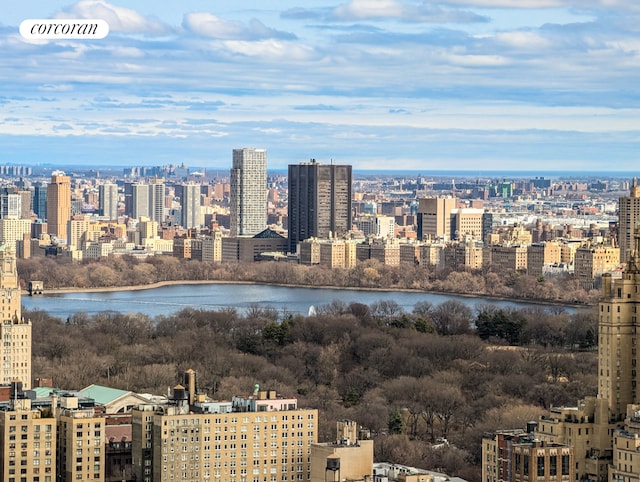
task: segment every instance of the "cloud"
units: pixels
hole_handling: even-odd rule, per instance
[[[229,40],[223,44],[228,51],[237,54],[249,57],[257,57],[266,60],[271,60],[284,59],[288,61],[299,61],[311,59],[313,53],[312,49],[303,45],[271,39],[254,42]]]
[[[306,105],[296,106],[293,108],[297,110],[320,111],[337,111],[342,110],[337,107],[332,105],[320,104],[316,104],[318,105]]]
[[[172,32],[169,27],[153,17],[146,17],[142,15],[135,10],[110,4],[105,0],[80,0],[80,1],[64,9],[60,12],[54,15],[54,18],[71,18],[100,19],[104,20],[108,23],[110,32],[116,32],[136,34],[164,35]]]
[[[568,6],[575,6],[575,2],[568,0],[452,0],[446,3],[457,5],[468,6],[472,6],[480,8],[501,8],[534,9],[559,7]]]
[[[225,104],[221,101],[216,101],[208,102],[198,102],[191,105],[187,108],[188,110],[205,111],[214,111]]]
[[[442,3],[446,3],[455,6],[462,6],[491,9],[538,9],[559,8],[582,9],[598,9],[636,11],[640,11],[640,4],[634,0],[584,0],[577,2],[574,0],[446,0]]]
[[[509,64],[509,60],[503,56],[499,55],[459,55],[454,54],[446,56],[449,62],[454,65],[463,66],[472,68],[481,67],[500,67]]]
[[[42,91],[57,92],[67,92],[73,90],[72,86],[68,84],[43,84],[38,87],[38,90]]]
[[[189,13],[184,15],[182,25],[185,30],[200,36],[226,40],[257,40],[274,38],[291,40],[297,38],[293,34],[276,30],[268,27],[260,21],[252,18],[247,26],[241,22],[224,20],[208,12],[201,12],[199,13]]]
[[[319,20],[324,16],[321,12],[300,7],[295,7],[282,12],[280,16],[285,19],[304,20],[312,19]]]
[[[395,0],[352,0],[348,3],[339,5],[331,12],[331,19],[339,21],[384,20],[395,20],[414,23],[458,23],[489,22],[488,18],[472,12],[444,8],[425,3],[417,4],[410,4]]]
[[[495,40],[511,48],[522,50],[534,50],[539,52],[547,49],[552,46],[552,42],[538,33],[527,31],[512,31],[510,32],[499,32],[494,37]]]

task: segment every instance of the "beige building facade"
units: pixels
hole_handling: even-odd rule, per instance
[[[48,232],[61,240],[67,241],[67,224],[71,216],[71,182],[70,177],[61,172],[54,172],[51,177],[51,181],[47,188],[47,218]]]
[[[452,212],[457,206],[457,198],[424,198],[418,200],[418,236],[424,240],[432,240],[441,239],[447,241],[451,240],[452,234],[451,230],[452,222],[451,218]]]
[[[85,481],[105,481],[105,446],[104,442],[105,420],[104,416],[97,414],[94,408],[78,408],[78,397],[61,397],[60,402],[60,411],[57,417],[57,458],[58,470],[61,480],[72,481],[80,480]]]
[[[547,267],[560,264],[561,260],[561,250],[560,245],[556,242],[543,242],[531,244],[527,248],[527,274],[534,276],[540,276],[544,275],[546,266]]]
[[[360,439],[357,425],[354,421],[346,420],[337,421],[337,436],[336,441],[329,443],[315,444],[311,445],[310,457],[311,471],[310,482],[334,482],[371,480],[373,473],[373,441]]]
[[[620,248],[609,246],[597,246],[593,247],[586,247],[578,248],[574,256],[574,276],[580,283],[583,288],[588,290],[599,286],[599,280],[603,273],[612,271],[618,267],[620,263]]]
[[[255,391],[253,396],[247,398],[237,397],[228,402],[213,402],[180,385],[174,388],[172,398],[168,404],[162,405],[143,404],[133,411],[132,430],[134,475],[140,482],[160,482],[176,480],[198,482],[225,480],[229,482],[281,482],[308,481],[310,477],[310,449],[317,441],[318,411],[311,409],[298,409],[297,400],[278,397],[274,391]]]
[[[491,245],[485,248],[485,255],[483,258],[483,263],[493,271],[504,275],[516,272],[524,272],[527,268],[527,255],[528,251],[527,246],[519,245]]]
[[[24,388],[28,389],[31,385],[31,321],[23,319],[21,312],[21,291],[17,272],[15,251],[10,246],[0,245],[0,297],[2,298],[0,306],[0,337],[3,341],[2,352],[2,363],[0,373],[0,383],[8,384],[16,380],[21,381]]]
[[[0,411],[0,442],[1,446],[0,469],[0,479],[5,482],[56,482],[56,419],[44,416],[41,410],[31,408],[31,399],[21,398],[14,401],[8,411]]]
[[[17,240],[23,240],[27,233],[30,237],[31,229],[31,220],[27,219],[19,219],[16,217],[7,217],[0,219],[0,244],[4,244],[11,245],[15,250]]]

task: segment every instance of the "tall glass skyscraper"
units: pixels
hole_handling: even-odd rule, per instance
[[[43,182],[36,182],[34,185],[32,206],[33,204],[33,210],[39,219],[46,219],[47,213],[47,183]]]
[[[231,236],[253,236],[266,229],[267,221],[267,179],[266,168],[267,154],[266,149],[249,148],[233,149],[232,167],[230,171],[230,222]]]

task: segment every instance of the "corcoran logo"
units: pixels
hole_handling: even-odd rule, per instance
[[[101,39],[106,37],[109,32],[109,27],[106,21],[99,19],[26,19],[20,25],[20,33],[25,39],[34,40],[77,39]]]

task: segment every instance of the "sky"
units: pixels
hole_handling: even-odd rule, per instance
[[[26,0],[1,10],[0,28],[0,164],[75,164],[88,166],[185,164],[196,167],[230,167],[232,148],[257,147],[268,149],[268,168],[277,169],[313,158],[323,162],[352,164],[355,169],[452,170],[525,170],[626,171],[636,168],[640,143],[640,1],[631,0],[450,0],[429,2],[397,0],[182,0],[178,3],[143,0]],[[104,19],[110,32],[104,39],[35,41],[23,38],[17,29],[24,19]]]

